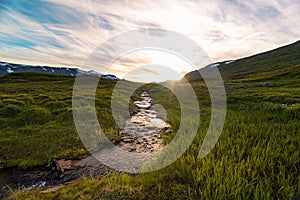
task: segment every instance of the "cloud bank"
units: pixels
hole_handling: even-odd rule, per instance
[[[149,1],[127,0],[122,1],[114,0],[39,0],[31,1],[21,0],[17,1],[3,0],[0,3],[0,60],[19,63],[58,66],[65,66],[80,67],[84,60],[94,48],[109,38],[122,32],[139,28],[162,28],[178,32],[187,36],[197,42],[208,54],[214,62],[230,59],[235,59],[272,49],[299,40],[300,20],[300,4],[298,0],[263,0],[244,1],[234,0],[200,1],[192,0],[153,0]],[[131,56],[118,60],[117,66],[111,69],[111,73],[115,72],[120,75],[137,64],[151,64],[153,56]],[[181,66],[181,72],[188,70]]]

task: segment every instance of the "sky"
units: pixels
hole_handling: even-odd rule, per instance
[[[207,54],[212,62],[228,60],[233,60],[269,50],[298,41],[300,37],[300,0],[254,0],[250,1],[228,0],[144,0],[62,0],[0,0],[0,61],[34,65],[81,67],[87,58],[95,48],[110,38],[131,30],[142,28],[156,28],[169,30],[177,32],[191,39],[199,44]],[[131,52],[118,59],[105,72],[114,74],[121,78],[125,76],[137,81],[147,79],[156,81],[166,79],[178,79],[187,72],[192,70],[188,63],[181,59],[167,53],[144,50],[137,52]],[[175,73],[170,73],[163,65],[169,65]],[[85,66],[88,70],[92,69],[98,71],[97,66]],[[199,69],[205,65],[198,64]]]

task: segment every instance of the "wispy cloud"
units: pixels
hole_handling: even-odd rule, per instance
[[[299,40],[300,20],[300,4],[298,0],[263,0],[246,1],[234,0],[200,1],[192,0],[169,0],[133,1],[126,0],[122,1],[112,0],[82,0],[66,1],[55,0],[17,1],[1,0],[0,5],[0,60],[30,64],[36,64],[80,66],[92,50],[107,39],[128,30],[144,27],[154,27],[172,30],[184,34],[197,42],[209,55],[215,61],[238,58],[268,50]],[[112,66],[112,73],[117,72],[121,74],[136,63],[147,64],[151,60],[151,56],[142,58],[137,56],[129,60],[119,60],[114,70]],[[179,71],[189,71],[183,67]]]

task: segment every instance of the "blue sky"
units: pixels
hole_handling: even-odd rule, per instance
[[[198,43],[208,54],[214,62],[244,57],[294,42],[300,39],[300,4],[298,0],[289,0],[285,1],[275,0],[256,0],[250,1],[228,0],[203,1],[189,0],[147,0],[143,1],[135,0],[119,1],[115,0],[0,0],[0,60],[4,61],[36,65],[69,66],[76,67],[81,66],[84,60],[95,47],[109,38],[122,32],[139,28],[152,27],[161,28],[175,31],[185,35]],[[126,72],[121,70],[122,66],[141,63],[148,64],[152,60],[151,55],[143,54],[143,56],[135,54],[130,56],[126,59],[126,63],[118,62],[118,67],[112,68],[111,72],[120,75]],[[182,67],[181,72],[188,71]]]

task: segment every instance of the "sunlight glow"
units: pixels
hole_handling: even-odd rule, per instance
[[[140,50],[128,54],[116,60],[109,68],[106,72],[111,73],[117,74],[121,78],[125,78],[131,81],[144,82],[160,82],[168,80],[180,80],[184,76],[186,72],[196,70],[193,66],[182,58],[169,52],[157,50]]]

